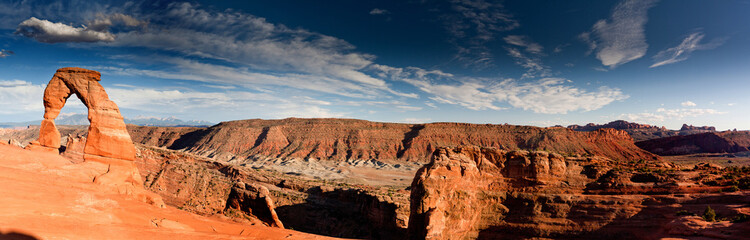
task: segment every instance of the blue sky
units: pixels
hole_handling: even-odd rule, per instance
[[[210,1],[188,2],[144,1],[0,1],[0,122],[41,119],[43,108],[41,101],[43,89],[57,68],[75,66],[101,71],[103,84],[125,117],[152,116],[216,122],[236,119],[302,117],[340,117],[392,122],[434,122],[443,121],[547,126],[607,122],[620,119],[678,129],[683,123],[715,126],[719,129],[750,129],[749,93],[750,85],[750,0],[707,1],[687,0],[553,1],[495,1],[473,0],[433,1]],[[73,98],[62,112],[83,114],[85,107]]]

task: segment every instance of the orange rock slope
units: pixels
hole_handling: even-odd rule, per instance
[[[76,164],[58,154],[26,150],[6,145],[0,145],[0,187],[0,232],[0,239],[15,237],[27,237],[22,239],[330,239],[330,238],[281,229],[246,225],[227,220],[219,216],[207,217],[185,212],[172,207],[162,208],[145,203],[135,197],[92,183],[91,178],[107,171],[107,165],[97,162],[87,162]]]

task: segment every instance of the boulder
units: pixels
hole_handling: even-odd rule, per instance
[[[225,210],[232,209],[239,210],[248,215],[254,216],[260,220],[265,224],[273,227],[284,228],[282,223],[279,219],[275,210],[275,205],[269,191],[266,187],[254,184],[246,184],[242,182],[238,182],[233,186],[228,198]]]

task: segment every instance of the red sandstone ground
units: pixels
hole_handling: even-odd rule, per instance
[[[0,238],[20,237],[27,236],[40,239],[328,239],[330,238],[288,230],[240,224],[219,216],[202,216],[185,212],[172,207],[159,208],[131,198],[126,194],[104,191],[101,186],[91,182],[92,177],[106,170],[106,166],[99,163],[89,163],[75,164],[57,154],[30,151],[7,145],[0,145],[0,190],[0,234]]]

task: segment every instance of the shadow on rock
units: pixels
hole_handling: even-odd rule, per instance
[[[346,189],[324,190],[318,187],[307,190],[308,197],[304,203],[277,207],[276,210],[280,219],[285,225],[289,229],[310,233],[337,237],[350,238],[381,239],[405,239],[406,233],[405,226],[399,227],[395,204],[380,200],[375,196],[369,194],[365,191],[354,189]]]
[[[20,232],[11,231],[9,232],[5,232],[7,233],[0,232],[0,240],[37,240],[41,239],[29,234]]]

